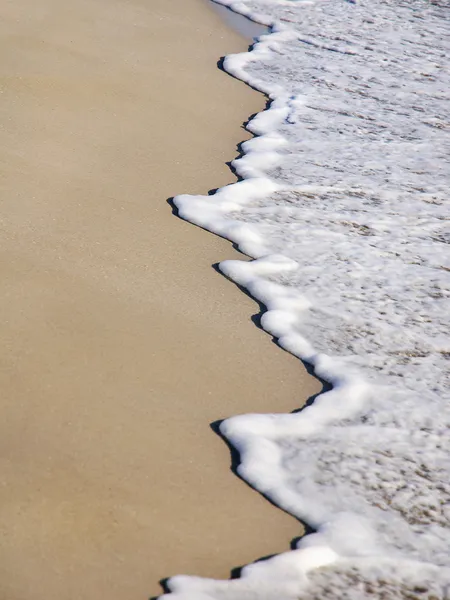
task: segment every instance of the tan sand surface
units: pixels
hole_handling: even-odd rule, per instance
[[[173,216],[165,199],[179,193],[201,193],[234,180],[225,163],[236,155],[235,145],[246,136],[238,125],[263,106],[263,97],[216,69],[216,60],[227,52],[244,50],[247,44],[225,26],[203,0],[0,0],[1,271],[1,369],[0,478],[2,493],[0,513],[0,599],[5,600],[141,600],[159,592],[158,579],[181,572],[225,578],[231,568],[285,548],[301,528],[292,518],[277,510],[229,472],[229,451],[208,424],[236,413],[291,411],[319,387],[295,359],[282,352],[250,321],[258,306],[212,268],[212,263],[238,255],[228,243]]]

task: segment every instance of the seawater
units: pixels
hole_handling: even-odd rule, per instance
[[[333,386],[300,412],[289,415],[243,415],[226,420],[221,431],[241,453],[239,472],[249,483],[314,529],[292,551],[245,568],[240,579],[221,582],[179,575],[168,582],[175,599],[251,600],[405,598],[450,599],[450,513],[449,306],[450,284],[449,226],[450,36],[449,7],[445,0],[365,0],[357,1],[221,0],[222,4],[273,27],[249,53],[226,57],[225,70],[268,95],[272,105],[248,124],[255,137],[243,144],[244,156],[233,164],[242,181],[219,190],[213,197],[179,196],[174,200],[182,217],[235,242],[253,262],[225,261],[219,268],[267,307],[261,325],[289,351],[313,366],[315,373]]]
[[[238,12],[233,11],[228,7],[222,4],[218,4],[215,0],[208,0],[209,4],[214,11],[218,13],[227,24],[238,33],[249,40],[256,41],[260,36],[269,32],[268,26],[256,22]]]

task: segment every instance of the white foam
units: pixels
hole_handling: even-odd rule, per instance
[[[227,419],[221,431],[241,453],[240,475],[277,504],[318,530],[300,541],[300,549],[245,568],[242,579],[224,582],[185,577],[169,580],[175,597],[227,599],[354,598],[450,598],[450,419],[448,387],[449,332],[448,321],[449,273],[448,183],[449,179],[449,101],[450,77],[446,65],[450,51],[450,33],[444,0],[364,0],[359,3],[331,0],[313,2],[285,0],[219,0],[223,4],[273,27],[274,34],[263,36],[252,52],[226,57],[225,69],[271,97],[271,106],[248,125],[258,137],[243,144],[244,156],[232,164],[245,180],[220,190],[212,197],[176,197],[181,216],[237,243],[242,251],[257,260],[251,262],[225,261],[220,269],[268,307],[261,324],[286,349],[312,365],[316,373],[334,386],[301,412],[290,415],[246,415]]]

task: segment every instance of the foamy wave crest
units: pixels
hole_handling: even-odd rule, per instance
[[[246,415],[228,419],[221,428],[241,454],[240,475],[276,503],[315,529],[301,540],[298,549],[244,569],[241,579],[224,582],[176,576],[168,583],[176,598],[245,599],[403,598],[407,599],[450,599],[450,420],[448,382],[450,349],[448,319],[450,231],[448,225],[449,141],[450,27],[444,0],[323,0],[315,2],[280,0],[219,0],[223,4],[274,27],[271,35],[263,36],[252,52],[226,58],[225,69],[270,96],[271,106],[248,125],[257,137],[243,144],[244,156],[233,163],[243,181],[219,190],[214,197],[179,196],[175,201],[182,217],[237,243],[254,262],[225,261],[220,269],[268,307],[261,324],[286,349],[313,366],[316,374],[334,386],[301,411],[290,415]]]

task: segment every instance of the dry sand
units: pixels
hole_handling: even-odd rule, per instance
[[[245,50],[246,42],[224,26],[204,0],[4,0],[0,1],[1,153],[1,341],[1,425],[0,598],[7,600],[120,600],[143,599],[160,591],[157,579],[181,572],[226,578],[231,568],[284,549],[301,528],[292,518],[273,507],[229,472],[229,450],[208,426],[212,421],[242,412],[291,411],[317,389],[317,383],[306,375],[299,362],[277,348],[250,320],[259,307],[211,267],[214,262],[238,256],[228,243],[174,217],[165,199],[179,193],[201,193],[234,180],[225,163],[236,155],[235,145],[246,136],[238,125],[263,106],[263,97],[216,69],[216,60],[227,52]]]

